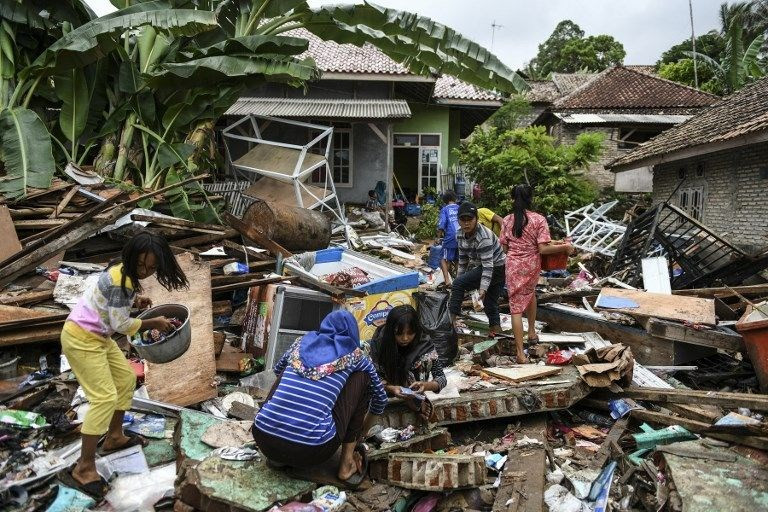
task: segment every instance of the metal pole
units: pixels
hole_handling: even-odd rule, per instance
[[[694,80],[695,86],[698,90],[699,85],[698,81],[697,64],[696,50],[696,46],[693,17],[692,0],[688,0],[691,29],[692,54],[693,54]]]

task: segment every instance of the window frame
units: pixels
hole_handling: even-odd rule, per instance
[[[331,123],[333,129],[329,160],[326,166],[315,170],[310,176],[309,182],[311,185],[324,186],[326,182],[325,174],[330,169],[333,182],[336,188],[354,188],[354,167],[353,163],[354,153],[354,125],[351,123]],[[335,155],[337,135],[348,134],[348,163],[348,181],[344,182],[336,180],[335,172],[338,164],[335,160]],[[321,132],[310,129],[309,135],[311,140]],[[312,123],[323,124],[319,121]],[[343,171],[340,169],[340,176]],[[343,167],[339,163],[339,167]]]

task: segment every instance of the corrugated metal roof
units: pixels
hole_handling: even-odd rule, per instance
[[[402,119],[411,117],[411,110],[406,100],[356,99],[324,99],[302,98],[248,97],[242,97],[227,110],[225,115],[255,115],[281,117],[304,117],[358,119]]]
[[[627,124],[678,124],[687,120],[693,116],[688,115],[636,114],[602,114],[580,113],[567,114],[561,113],[554,114],[566,124],[618,124],[622,123]]]

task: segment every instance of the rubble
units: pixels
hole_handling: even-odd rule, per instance
[[[668,244],[671,226],[690,221],[671,206],[652,208],[659,221],[654,231],[643,228],[647,212],[625,226],[608,218],[611,203],[570,213],[565,225],[583,251],[573,275],[541,276],[536,340],[526,344],[531,364],[515,364],[510,315],[502,315],[502,333],[490,339],[486,316],[465,303],[464,329],[454,330],[446,311],[448,293],[436,289],[439,279],[427,264],[429,246],[367,223],[353,240],[324,214],[275,201],[273,193],[230,183],[208,189],[230,198],[223,225],[191,222],[150,211],[133,211],[139,197],[116,194],[105,184],[57,185],[45,193],[0,209],[0,227],[13,243],[13,254],[0,252],[0,350],[0,422],[0,490],[28,503],[73,503],[82,498],[50,477],[78,458],[77,421],[88,405],[55,345],[70,306],[88,281],[116,255],[125,239],[140,228],[167,236],[195,293],[167,292],[151,279],[143,287],[156,304],[179,303],[190,309],[191,345],[183,357],[163,365],[141,360],[125,345],[140,382],[125,429],[147,437],[149,445],[99,459],[100,468],[113,476],[104,506],[123,511],[175,502],[175,510],[306,510],[323,506],[343,510],[448,510],[454,508],[502,511],[588,510],[608,507],[629,510],[714,510],[729,491],[735,502],[756,510],[765,499],[763,459],[768,448],[768,398],[757,391],[763,377],[744,322],[758,322],[768,284],[741,284],[759,265],[700,225],[687,244],[710,247],[701,261]],[[440,393],[427,392],[434,409],[426,423],[401,400],[392,399],[377,424],[405,435],[368,437],[368,477],[358,489],[343,488],[329,465],[297,472],[269,468],[248,431],[275,378],[269,369],[294,339],[311,329],[332,309],[344,306],[357,318],[363,339],[369,338],[395,304],[413,304],[446,369],[447,385]],[[286,225],[318,221],[308,238],[286,236]],[[630,239],[650,243],[649,250],[630,253]],[[268,229],[257,222],[266,207],[273,216]],[[296,186],[292,178],[267,185],[276,189]],[[607,258],[612,258],[616,273],[605,274]],[[713,460],[728,480],[718,477]]]

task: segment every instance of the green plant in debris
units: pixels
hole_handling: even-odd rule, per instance
[[[419,224],[412,234],[419,240],[429,240],[437,238],[437,225],[441,204],[437,203],[435,204],[426,204],[422,205],[421,214],[419,218]]]
[[[526,89],[525,81],[489,52],[449,28],[417,15],[368,4],[311,8],[302,0],[111,0],[119,11],[97,18],[78,0],[63,2],[40,0],[0,0],[0,74],[3,78],[0,98],[9,98],[5,108],[26,107],[32,100],[60,110],[59,122],[47,124],[33,111],[17,115],[0,112],[0,147],[7,174],[0,182],[0,191],[13,198],[25,195],[27,186],[46,186],[56,167],[72,162],[92,164],[100,174],[120,182],[129,180],[145,188],[158,188],[201,171],[214,170],[218,162],[214,132],[215,122],[244,90],[266,82],[280,82],[299,87],[320,76],[314,61],[300,56],[308,49],[307,33],[332,41],[357,45],[371,43],[416,74],[447,73],[482,87],[508,93]],[[201,191],[196,182],[169,196],[172,213],[183,217],[207,220],[216,213],[209,206],[192,204],[187,194]],[[22,60],[9,42],[36,22],[40,27],[27,42]],[[69,4],[77,15],[72,21],[58,15],[58,3]],[[37,19],[43,14],[52,20],[47,24]],[[39,154],[30,157],[33,146]]]
[[[468,175],[483,188],[483,203],[502,216],[511,212],[513,208],[511,190],[514,185],[527,183],[535,187],[535,201],[537,211],[547,214],[560,214],[592,202],[597,196],[597,189],[579,173],[599,157],[601,151],[602,135],[595,133],[580,134],[573,145],[555,145],[553,138],[547,135],[544,127],[529,127],[521,129],[503,131],[496,128],[485,130],[476,129],[470,138],[457,151],[458,160],[467,170]]]

